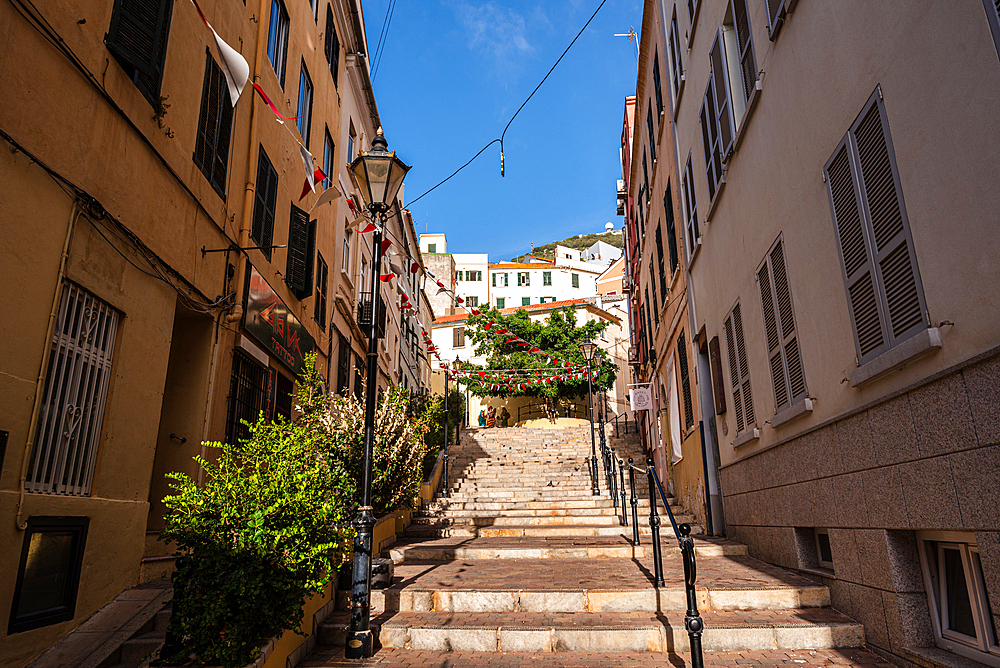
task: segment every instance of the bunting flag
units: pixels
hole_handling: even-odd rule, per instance
[[[254,81],[252,84],[257,93],[262,97],[265,102],[280,119],[287,120],[297,120],[301,117],[286,117],[279,111],[275,105],[265,93],[259,84]]]
[[[342,193],[341,193],[336,186],[331,185],[324,190],[324,191],[310,209],[311,211],[340,197]]]
[[[211,32],[217,47],[222,65],[222,70],[227,82],[232,106],[235,106],[245,86],[249,79],[250,69],[246,60],[241,54],[231,47],[222,39],[208,21],[196,0],[191,1],[203,23]]]

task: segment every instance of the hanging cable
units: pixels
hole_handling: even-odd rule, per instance
[[[384,25],[384,35],[382,39],[381,46],[377,51],[375,59],[373,71],[371,75],[371,79],[373,84],[378,71],[381,59],[384,53],[388,35],[389,28],[390,28],[396,2],[396,0],[391,0],[390,4],[387,10],[387,19]]]

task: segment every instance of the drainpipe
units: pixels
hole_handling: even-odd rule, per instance
[[[20,532],[27,528],[27,521],[22,522],[22,517],[26,483],[31,450],[33,446],[41,404],[45,378],[52,350],[52,339],[62,293],[62,283],[65,276],[65,269],[68,259],[68,251],[76,223],[81,213],[75,200],[71,207],[70,214],[56,278],[56,285],[44,340],[45,345],[37,379],[34,398],[21,470],[19,497],[15,519],[15,525]]]

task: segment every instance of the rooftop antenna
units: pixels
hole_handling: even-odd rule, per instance
[[[619,37],[628,37],[630,44],[634,42],[636,50],[636,60],[638,60],[639,50],[639,36],[634,29],[634,27],[630,26],[629,33],[624,33],[614,34],[614,36]]]

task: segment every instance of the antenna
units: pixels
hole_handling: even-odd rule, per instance
[[[636,49],[636,58],[638,61],[639,49],[639,36],[631,25],[628,33],[617,33],[613,35],[616,37],[628,37],[631,44],[634,41]]]

